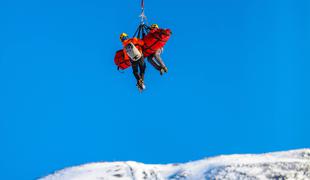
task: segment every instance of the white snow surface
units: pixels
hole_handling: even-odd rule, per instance
[[[154,165],[149,165],[131,161],[125,162],[104,162],[94,163],[63,169],[38,180],[210,180],[265,180],[269,179],[282,180],[310,180],[310,149],[301,149],[299,150],[261,154],[256,155],[252,154],[238,155],[226,155],[180,164]]]

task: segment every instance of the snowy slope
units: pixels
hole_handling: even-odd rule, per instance
[[[40,179],[41,180],[210,180],[223,180],[221,179],[230,180],[260,180],[269,179],[282,180],[287,179],[296,180],[310,180],[310,149],[298,150],[255,155],[248,154],[244,155],[238,155],[220,156],[182,164],[154,165],[150,165],[134,162],[111,162],[93,163],[75,167],[67,168]]]

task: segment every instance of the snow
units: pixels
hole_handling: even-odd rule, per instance
[[[42,178],[39,180],[200,180],[211,179],[218,180],[223,179],[227,180],[242,179],[257,179],[261,180],[268,179],[299,179],[310,180],[310,149],[300,149],[291,151],[262,154],[229,155],[214,157],[182,164],[153,165],[149,165],[131,161],[127,162],[110,162],[92,163],[80,166],[68,168]]]

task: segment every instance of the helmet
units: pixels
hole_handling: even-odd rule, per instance
[[[126,33],[122,33],[120,36],[120,40],[123,41],[128,38],[128,35]]]
[[[158,29],[159,28],[158,24],[152,24],[151,27],[151,29],[157,28]]]

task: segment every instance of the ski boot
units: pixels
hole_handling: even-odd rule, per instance
[[[139,91],[141,92],[146,88],[142,79],[140,79],[137,83],[137,85],[136,85]]]
[[[160,72],[161,77],[163,75],[165,71],[164,68],[162,68],[161,67]]]
[[[168,72],[168,68],[166,66],[162,68],[166,74]]]

